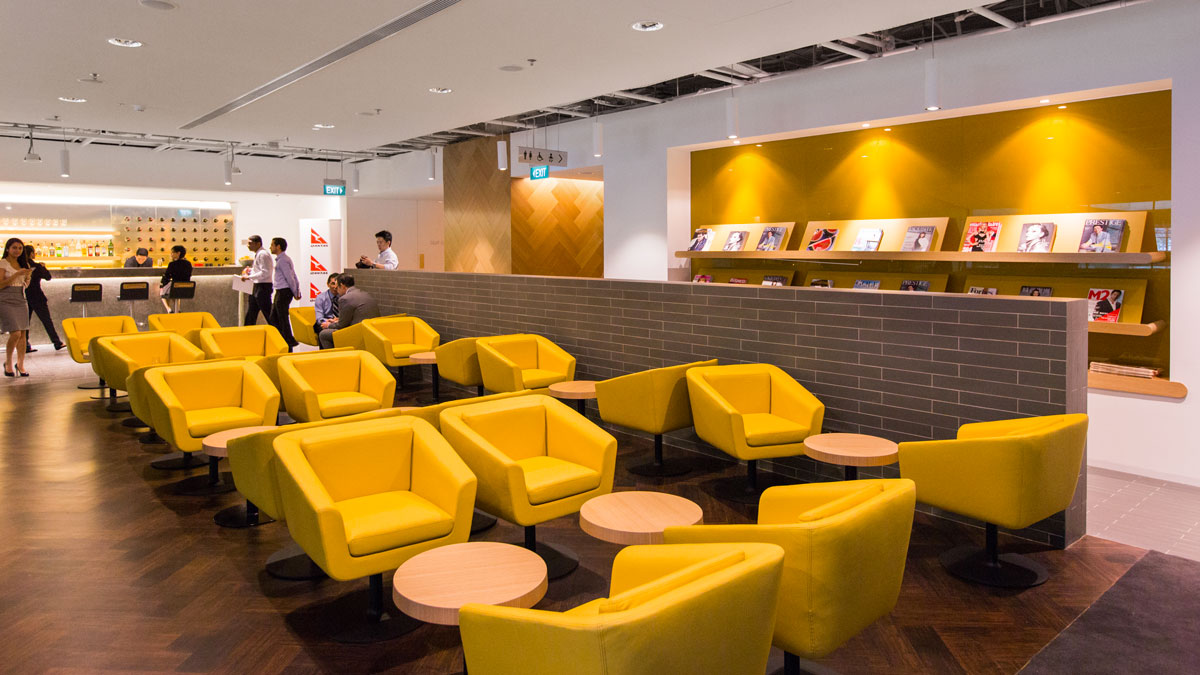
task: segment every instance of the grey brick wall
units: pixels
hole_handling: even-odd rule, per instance
[[[1079,300],[840,290],[799,287],[766,287],[482,274],[350,270],[360,287],[377,298],[384,313],[403,311],[423,318],[447,341],[461,337],[526,332],[544,334],[577,358],[577,379],[603,379],[641,370],[711,358],[727,363],[764,362],[782,367],[826,404],[824,431],[874,434],[898,441],[952,438],[961,424],[1023,416],[1086,412],[1086,303]],[[1086,471],[1082,471],[1072,508],[1018,533],[1026,537],[1061,547],[1085,534]],[[762,463],[764,468],[805,481],[839,479],[841,469],[801,457]],[[725,456],[687,431],[669,435],[666,444],[689,450]],[[896,477],[896,466],[862,470],[859,475]]]

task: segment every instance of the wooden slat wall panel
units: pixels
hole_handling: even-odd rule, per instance
[[[482,138],[446,146],[443,164],[444,179],[445,245],[445,270],[457,272],[505,273],[511,272],[510,173],[497,170],[497,142],[510,140],[505,136]]]
[[[604,272],[603,211],[603,181],[549,178],[541,180],[520,179],[512,181],[511,199],[512,257],[512,272],[517,274],[587,277],[601,278]]]

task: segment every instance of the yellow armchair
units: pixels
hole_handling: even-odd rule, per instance
[[[665,477],[683,475],[691,470],[691,464],[681,461],[664,462],[662,434],[692,426],[693,420],[688,393],[686,374],[690,368],[716,366],[717,360],[704,361],[644,371],[596,382],[596,394],[600,417],[606,422],[630,428],[654,435],[654,459],[652,463],[631,466],[627,469],[632,474],[653,477]]]
[[[200,346],[209,358],[242,357],[252,363],[265,355],[288,353],[288,346],[276,328],[268,325],[205,329],[199,331]]]
[[[406,626],[403,615],[384,622],[382,573],[396,570],[405,561],[423,551],[467,540],[476,489],[476,478],[446,442],[429,424],[414,418],[387,418],[302,430],[280,435],[274,443],[279,465],[280,491],[289,534],[331,578],[344,581],[368,576],[370,580],[368,623],[363,632],[342,637],[346,641],[364,641],[393,637],[420,623],[410,620]]]
[[[771,487],[763,492],[756,525],[704,525],[666,528],[664,543],[759,542],[782,546],[785,558],[773,643],[785,652],[785,674],[799,673],[799,657],[812,659],[824,657],[894,608],[900,592],[912,525],[916,493],[912,480],[900,479],[877,479]]]
[[[724,544],[631,546],[620,551],[614,559],[609,597],[597,599],[564,612],[469,604],[460,609],[460,629],[467,666],[471,675],[559,675],[566,672],[576,675],[662,675],[680,673],[735,675],[760,675],[766,670],[784,555],[780,547],[768,544],[736,543]]]
[[[243,361],[222,361],[164,366],[149,370],[145,375],[152,421],[158,434],[181,453],[182,468],[193,466],[197,453],[207,460],[200,451],[204,437],[219,431],[254,426],[274,425],[277,418],[280,396],[264,373],[254,364]],[[151,464],[157,468],[173,468],[160,460]]]
[[[756,460],[761,459],[804,455],[804,438],[821,433],[825,405],[781,369],[767,363],[692,368],[686,372],[690,402],[697,436],[733,457],[748,461],[748,483],[739,490],[721,483],[719,496],[732,501],[757,503],[759,492],[757,483]]]
[[[313,350],[300,352],[289,353],[287,352],[265,356],[258,359],[255,362],[267,375],[274,385],[278,389],[282,392],[282,387],[280,379],[278,366],[280,360],[284,358],[316,356],[337,352],[347,352],[354,351],[350,346],[320,351]]]
[[[415,353],[432,351],[439,345],[440,335],[418,317],[388,317],[367,320],[363,322],[363,337],[365,349],[387,366],[397,368],[412,365],[409,356]]]
[[[180,363],[213,363],[218,361],[206,360],[202,351],[197,349],[198,357],[190,359],[182,356],[174,363],[161,363],[140,367],[131,371],[125,382],[131,411],[134,416],[126,426],[149,427],[148,431],[139,436],[139,442],[145,445],[159,445],[167,442],[154,431],[163,423],[155,423],[151,402],[151,391],[146,380],[146,373],[153,369]],[[171,469],[185,468],[182,453],[177,453],[171,458],[158,459],[158,468]],[[232,361],[236,359],[226,359],[223,361]]]
[[[309,306],[301,306],[299,307],[290,307],[288,311],[290,326],[294,337],[298,342],[312,346],[319,347],[317,335],[315,331],[316,321],[315,307]]]
[[[617,443],[612,436],[560,401],[544,395],[530,395],[448,408],[441,412],[441,432],[479,479],[478,504],[480,508],[525,528],[525,546],[545,558],[551,579],[567,575],[579,564],[573,554],[536,541],[536,524],[577,512],[587,500],[612,491]]]
[[[395,318],[407,316],[403,313],[399,313],[366,320],[341,329],[335,330],[332,336],[335,347],[350,347],[354,349],[361,350],[365,350],[365,329],[364,325],[365,321],[387,318]]]
[[[62,323],[63,331],[71,358],[77,363],[91,363],[90,344],[93,338],[110,335],[136,333],[139,329],[131,316],[108,316],[106,317],[88,317],[64,319]],[[99,386],[81,385],[80,389],[105,389],[105,383],[101,375]]]
[[[439,376],[465,387],[477,387],[477,396],[483,396],[484,391],[482,374],[480,368],[476,343],[477,337],[458,339],[436,347],[435,351]]]
[[[573,380],[576,366],[576,359],[549,340],[539,335],[518,334],[477,338],[476,344],[481,372],[485,388],[493,392],[505,392],[544,387],[557,382]]]
[[[322,352],[315,354],[284,357],[278,360],[278,369],[284,406],[290,416],[300,422],[310,422],[350,415],[394,406],[396,382],[384,366],[370,353],[355,350],[339,353]]]
[[[98,337],[93,356],[105,364],[103,369],[106,381],[110,387],[123,391],[128,391],[127,381],[133,371],[146,366],[200,361],[205,359],[204,352],[179,334],[172,332],[154,332],[119,336]]]
[[[1081,413],[968,424],[961,427],[955,440],[907,442],[898,445],[901,475],[916,482],[918,501],[985,522],[985,550],[964,546],[942,553],[941,562],[952,574],[976,583],[1009,588],[1025,588],[1043,583],[1049,576],[1045,568],[1035,561],[1017,553],[998,555],[997,528],[1023,529],[1068,508],[1074,495],[1086,445],[1088,417]]]
[[[171,331],[179,334],[198,347],[199,343],[199,330],[207,328],[220,328],[220,325],[210,312],[184,312],[186,313],[152,314],[148,316],[148,326],[155,331]]]

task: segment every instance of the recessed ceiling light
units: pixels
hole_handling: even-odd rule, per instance
[[[939,106],[927,106],[924,110],[931,111],[937,111],[941,109],[941,107]]]
[[[1065,105],[1060,105],[1059,104],[1058,109],[1065,109],[1068,107]]]
[[[439,94],[447,94],[452,93],[453,89],[446,87],[431,87],[428,91],[432,93]]]
[[[143,46],[142,42],[138,40],[114,37],[107,40],[108,43],[115,46],[129,48],[138,48]]]
[[[86,103],[87,99],[79,97],[63,97],[61,96],[57,99],[64,102],[73,103]]]
[[[637,31],[644,32],[651,32],[661,30],[664,26],[664,24],[658,21],[652,20],[648,20],[644,21],[639,21],[632,24],[631,28]]]
[[[335,128],[335,125],[331,124],[315,123],[313,125],[313,129],[330,129]]]
[[[1050,99],[1042,99],[1038,102],[1041,104],[1046,104],[1050,103]]]
[[[139,0],[139,3],[146,8],[160,10],[175,10],[178,6],[177,0]]]

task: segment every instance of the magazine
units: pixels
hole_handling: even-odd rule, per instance
[[[825,279],[813,279],[808,286],[813,287],[820,287],[833,288],[835,285],[833,280]]]
[[[1120,251],[1126,223],[1125,219],[1089,219],[1085,220],[1078,252],[1116,252]]]
[[[1020,295],[1025,296],[1029,296],[1052,297],[1052,287],[1022,286],[1020,290]]]
[[[968,224],[962,250],[964,252],[994,252],[1001,227],[1001,222],[977,222]]]
[[[748,235],[748,231],[731,231],[728,236],[723,248],[724,251],[740,251],[744,248]]]
[[[704,251],[708,249],[713,231],[711,228],[700,228],[695,231],[695,234],[687,250],[692,251]]]
[[[854,251],[878,251],[883,233],[882,229],[868,228],[870,229],[860,229],[857,234],[856,238],[851,250]]]
[[[1051,250],[1057,226],[1053,223],[1023,223],[1019,244],[1016,252],[1044,252],[1048,254]]]
[[[695,283],[711,283],[712,279],[711,275],[705,274],[698,274],[694,276],[693,281]]]
[[[731,277],[727,283],[734,284],[747,284],[748,282],[746,278],[738,277]]]
[[[762,286],[785,286],[787,279],[785,276],[775,275],[767,275],[763,277]]]
[[[856,280],[853,285],[853,288],[858,289],[872,289],[876,290],[880,288],[880,280]]]
[[[903,251],[925,252],[930,250],[936,233],[936,228],[933,226],[910,226],[907,230],[901,249]]]
[[[930,281],[926,280],[905,280],[901,282],[899,291],[928,291],[930,287]]]
[[[1124,291],[1117,289],[1090,289],[1087,297],[1089,309],[1089,320],[1099,322],[1118,322],[1124,299]]]
[[[997,295],[997,289],[984,287],[973,286],[968,289],[967,294],[985,295]]]
[[[761,251],[774,251],[779,250],[783,247],[784,238],[787,232],[787,226],[769,226],[763,228],[756,250]]]
[[[810,251],[827,251],[832,249],[838,235],[839,229],[828,229],[822,228],[815,230],[806,249]]]

